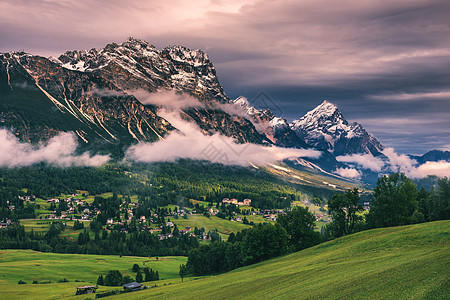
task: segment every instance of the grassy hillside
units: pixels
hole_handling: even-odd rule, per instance
[[[66,299],[74,295],[78,286],[95,284],[100,274],[106,275],[109,270],[115,269],[120,270],[123,275],[129,275],[134,278],[135,274],[130,270],[135,262],[142,267],[149,267],[160,272],[160,279],[171,279],[178,278],[179,265],[186,262],[186,257],[164,257],[158,258],[138,257],[66,254],[42,253],[29,250],[2,250],[0,254],[0,299]],[[57,281],[66,277],[70,282],[64,283],[57,283]],[[52,281],[48,284],[32,284],[33,280],[40,282]],[[111,287],[103,287],[97,291],[116,289]],[[19,279],[28,283],[23,285],[18,285]],[[73,299],[85,299],[87,295],[75,297]]]
[[[275,299],[291,299],[295,298],[312,299],[362,299],[448,299],[450,295],[449,275],[450,271],[450,220],[392,228],[378,229],[359,233],[322,244],[306,250],[220,275],[193,281],[154,288],[149,290],[111,297],[111,299],[225,299]]]

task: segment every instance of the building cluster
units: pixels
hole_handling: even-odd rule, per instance
[[[251,199],[245,199],[241,202],[240,202],[236,199],[235,198],[231,199],[227,198],[223,198],[225,199],[222,199],[222,203],[232,204],[240,206],[251,206]]]
[[[81,220],[88,221],[95,215],[99,214],[100,210],[96,208],[92,208],[92,204],[86,202],[86,201],[75,198],[68,197],[63,200],[61,200],[54,198],[48,199],[46,203],[58,204],[64,200],[67,204],[67,210],[57,213],[57,210],[52,210],[50,215],[47,216],[47,219],[61,219],[70,220],[69,214],[80,214]]]

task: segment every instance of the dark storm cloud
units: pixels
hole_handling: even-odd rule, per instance
[[[169,45],[180,44],[205,50],[215,65],[221,82],[231,97],[243,95],[250,99],[262,90],[267,91],[289,119],[297,118],[326,98],[336,104],[348,119],[359,121],[388,146],[399,147],[406,151],[417,152],[450,144],[449,137],[438,130],[443,127],[450,128],[450,99],[448,95],[450,76],[450,0],[376,1],[328,1],[324,0],[262,1],[134,1],[50,0],[42,1],[20,0],[0,0],[0,52],[20,49],[37,54],[55,56],[66,50],[101,47],[110,42],[120,42],[129,36],[145,39],[159,48]],[[364,120],[384,119],[416,119],[417,126],[369,121],[364,125]],[[432,120],[426,124],[422,120]]]

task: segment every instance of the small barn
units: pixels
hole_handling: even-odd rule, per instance
[[[95,293],[95,291],[97,287],[95,286],[84,286],[82,287],[77,287],[76,295],[80,295],[87,294]]]
[[[130,283],[124,284],[123,287],[125,292],[132,292],[140,290],[143,288],[143,285],[137,282],[132,282]]]

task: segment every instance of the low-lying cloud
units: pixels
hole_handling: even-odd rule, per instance
[[[380,158],[372,156],[374,155],[368,154],[352,154],[350,155],[344,156],[340,156],[336,157],[337,161],[341,162],[358,164],[357,165],[361,167],[359,168],[368,169],[377,172],[381,171],[385,164],[385,162]]]
[[[88,152],[76,156],[75,151],[78,145],[75,133],[62,133],[52,138],[45,143],[41,143],[37,146],[33,146],[28,143],[23,143],[12,133],[5,129],[0,129],[0,167],[6,167],[11,168],[28,166],[42,162],[63,167],[76,166],[99,166],[109,162],[110,156],[98,155],[91,156]]]
[[[126,160],[151,163],[151,162],[170,161],[175,161],[179,159],[186,158],[197,160],[205,160],[220,163],[227,165],[237,165],[246,166],[250,164],[262,165],[293,157],[310,157],[317,158],[322,154],[317,150],[289,149],[271,146],[264,146],[253,144],[237,144],[235,139],[221,135],[217,133],[212,135],[204,135],[198,127],[194,124],[181,119],[179,110],[175,111],[161,110],[158,114],[163,117],[180,130],[172,133],[163,140],[153,143],[140,143],[129,148],[126,154]]]
[[[399,154],[392,148],[385,148],[382,152],[386,158],[376,157],[370,154],[355,154],[337,157],[338,161],[350,164],[352,166],[356,166],[362,169],[368,169],[378,173],[383,172],[387,173],[396,172],[404,173],[408,176],[414,178],[422,178],[430,175],[434,175],[442,177],[445,176],[450,177],[450,163],[444,160],[436,162],[427,162],[421,165],[419,165],[417,161],[404,154]],[[341,168],[334,172],[345,177],[349,177],[342,174],[350,175],[353,174],[346,170]]]
[[[411,177],[416,178],[420,178],[425,177],[429,175],[435,175],[441,177],[449,177],[450,179],[450,162],[449,162],[442,160],[443,161],[434,162],[430,161],[415,168],[411,170],[407,174]]]
[[[354,179],[359,179],[361,176],[361,172],[356,169],[352,168],[338,168],[334,173],[339,175],[343,177]]]
[[[161,89],[156,92],[150,93],[142,89],[139,89],[128,92],[137,98],[142,104],[149,104],[159,106],[170,109],[182,109],[192,107],[201,107],[202,105],[197,99],[191,96],[171,90]]]

